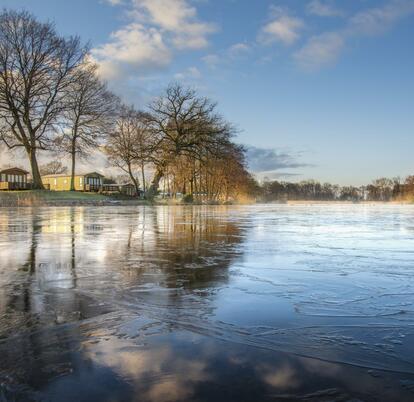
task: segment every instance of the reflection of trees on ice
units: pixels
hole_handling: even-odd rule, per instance
[[[414,237],[410,224],[414,210],[409,207],[322,206],[181,207],[81,208],[64,208],[19,212],[8,211],[0,220],[0,250],[5,258],[0,261],[1,335],[18,339],[19,349],[11,346],[6,359],[12,367],[30,377],[34,367],[49,363],[54,377],[58,364],[64,372],[76,366],[82,371],[88,359],[126,377],[133,375],[126,370],[124,359],[131,359],[131,368],[143,356],[152,354],[145,346],[162,338],[169,352],[158,356],[175,369],[191,370],[193,360],[201,364],[193,373],[210,373],[210,363],[193,355],[187,363],[173,365],[175,337],[183,335],[188,349],[196,348],[189,339],[206,339],[215,344],[227,343],[272,352],[281,351],[372,368],[414,373],[411,345],[414,320],[411,301],[414,290],[412,275],[412,249]],[[295,383],[298,377],[295,367],[279,368],[277,373],[263,365],[259,371],[268,384]],[[170,374],[181,389],[210,379],[198,376],[192,385]],[[26,369],[21,364],[24,355],[30,356],[37,347],[37,357],[26,357]],[[148,366],[147,374],[157,376],[156,370]],[[27,251],[17,256],[13,248]],[[160,367],[160,383],[165,380]],[[22,331],[31,331],[30,338]],[[62,356],[54,356],[57,349]]]
[[[124,215],[118,214],[115,208],[108,217],[90,209],[80,208],[58,208],[21,215],[10,211],[9,218],[16,222],[23,221],[25,230],[13,232],[14,241],[28,245],[29,251],[20,264],[13,263],[13,249],[8,250],[12,257],[4,259],[4,269],[9,265],[13,266],[4,280],[9,287],[13,285],[13,291],[2,293],[2,304],[13,318],[14,330],[18,330],[18,325],[14,320],[18,314],[23,321],[21,325],[29,327],[77,320],[94,315],[98,305],[120,304],[124,298],[130,304],[143,298],[149,303],[152,298],[154,303],[190,303],[191,296],[183,289],[210,287],[227,279],[226,269],[236,254],[233,249],[233,242],[240,242],[237,226],[233,224],[218,224],[220,217],[208,216],[205,209],[177,208],[175,215],[164,209],[137,208]],[[7,230],[1,234],[7,240],[11,235]],[[3,329],[13,329],[6,321]]]

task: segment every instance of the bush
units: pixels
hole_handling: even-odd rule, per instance
[[[183,203],[190,204],[194,202],[194,199],[192,194],[188,194],[184,196],[182,200]]]

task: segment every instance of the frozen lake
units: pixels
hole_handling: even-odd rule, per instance
[[[0,210],[0,401],[220,401],[414,401],[414,206],[325,204],[321,205],[275,205],[235,207],[91,207]]]

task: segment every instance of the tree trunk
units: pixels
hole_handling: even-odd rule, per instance
[[[168,169],[166,173],[167,189],[169,199],[171,197],[171,193],[170,178],[168,171]]]
[[[32,173],[33,187],[33,189],[38,189],[43,190],[45,189],[42,181],[38,165],[36,154],[36,149],[34,148],[29,148],[27,151],[29,156]]]
[[[158,192],[159,184],[161,180],[164,175],[164,168],[160,167],[158,167],[149,189],[148,192],[148,196],[149,198],[153,198],[156,194]]]
[[[198,191],[197,177],[195,174],[194,179],[194,190],[195,196],[198,201],[201,201],[201,195],[199,189]]]
[[[144,165],[144,163],[141,163],[141,169],[142,181],[142,185],[144,193],[146,192],[145,174]]]
[[[139,184],[135,177],[134,176],[132,171],[131,166],[132,165],[128,164],[128,172],[132,182],[133,182],[136,191],[137,197],[139,194]]]
[[[70,191],[75,191],[75,178],[76,152],[75,141],[72,141],[71,158],[72,158],[71,173]]]

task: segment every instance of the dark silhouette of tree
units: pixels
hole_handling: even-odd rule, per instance
[[[41,175],[60,174],[66,174],[68,170],[69,169],[65,166],[63,164],[60,160],[54,160],[44,165],[40,165],[39,169],[41,174]]]
[[[80,45],[79,38],[75,37],[65,38],[58,36],[52,24],[38,22],[29,12],[3,11],[0,15],[0,137],[10,149],[21,147],[26,151],[32,169],[33,188],[43,189],[37,159],[38,150],[48,149],[65,107],[64,101],[74,81],[74,73],[86,54],[87,49]]]
[[[141,169],[142,180],[145,181],[144,165],[148,162],[149,144],[148,142],[149,138],[144,121],[146,118],[144,113],[135,111],[132,107],[123,106],[116,121],[114,131],[108,137],[105,147],[105,151],[108,157],[108,160],[111,165],[117,167],[127,174],[134,185],[137,192],[139,191],[138,169]]]
[[[159,184],[169,168],[179,157],[186,156],[200,160],[206,152],[212,153],[221,144],[226,144],[234,133],[234,128],[219,115],[216,110],[216,105],[207,98],[198,96],[194,90],[183,87],[179,84],[173,84],[168,87],[164,93],[149,105],[149,111],[146,121],[147,126],[152,135],[152,149],[151,156],[152,162],[155,166],[155,173],[149,191],[150,196],[155,195],[158,190]]]
[[[69,88],[65,101],[63,133],[57,139],[56,144],[59,150],[70,155],[71,159],[71,177],[70,190],[74,192],[75,188],[74,180],[76,172],[76,162],[77,158],[84,158],[89,155],[91,150],[98,147],[103,143],[105,136],[109,133],[112,128],[117,108],[118,101],[117,97],[110,92],[102,81],[96,75],[97,66],[89,62],[85,62],[78,67],[74,76],[74,79]]]

